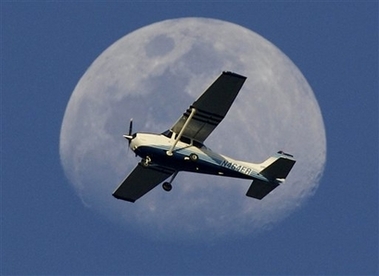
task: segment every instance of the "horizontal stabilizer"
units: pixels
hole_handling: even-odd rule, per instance
[[[279,185],[278,183],[274,183],[261,180],[257,180],[259,179],[253,181],[246,194],[246,196],[252,197],[258,199],[262,199]]]

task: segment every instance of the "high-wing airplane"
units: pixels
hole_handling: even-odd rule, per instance
[[[296,161],[291,154],[280,151],[262,163],[258,164],[235,160],[215,152],[205,146],[204,142],[226,115],[247,77],[230,72],[223,72],[213,84],[190,106],[170,129],[160,134],[144,133],[132,133],[132,122],[130,120],[129,133],[122,136],[129,141],[130,148],[142,159],[131,173],[122,182],[113,194],[114,198],[134,202],[158,185],[170,177],[169,181],[164,182],[162,186],[165,191],[170,191],[172,187],[172,182],[180,171],[208,174],[254,180],[245,195],[258,199],[262,199],[278,186],[283,183]]]

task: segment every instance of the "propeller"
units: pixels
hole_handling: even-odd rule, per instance
[[[130,145],[131,140],[135,137],[132,135],[133,123],[133,118],[130,120],[129,129],[128,135],[124,134],[123,137],[127,139]]]
[[[133,123],[133,118],[130,119],[129,130],[128,134],[129,136],[132,135]]]

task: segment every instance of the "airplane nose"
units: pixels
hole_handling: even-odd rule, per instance
[[[134,151],[136,151],[134,150],[138,147],[136,147],[134,142],[133,144],[133,139],[134,141],[137,135],[135,132],[133,135],[130,135],[124,134],[123,137],[128,140],[129,147]]]
[[[127,139],[128,139],[130,148],[134,151],[138,148],[138,142],[137,140],[139,139],[135,139],[137,136],[137,134],[133,134],[132,136],[127,137],[123,136]],[[128,136],[127,134],[126,136]]]
[[[134,135],[129,135],[125,134],[122,136],[130,142],[136,137],[136,133],[132,134]]]

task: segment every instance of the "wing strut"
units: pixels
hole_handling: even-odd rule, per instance
[[[176,145],[180,139],[187,126],[196,112],[196,109],[194,108],[192,108],[189,116],[184,124],[177,137],[176,137],[174,142],[170,149],[165,153],[169,156],[171,156],[174,154],[172,153]]]

